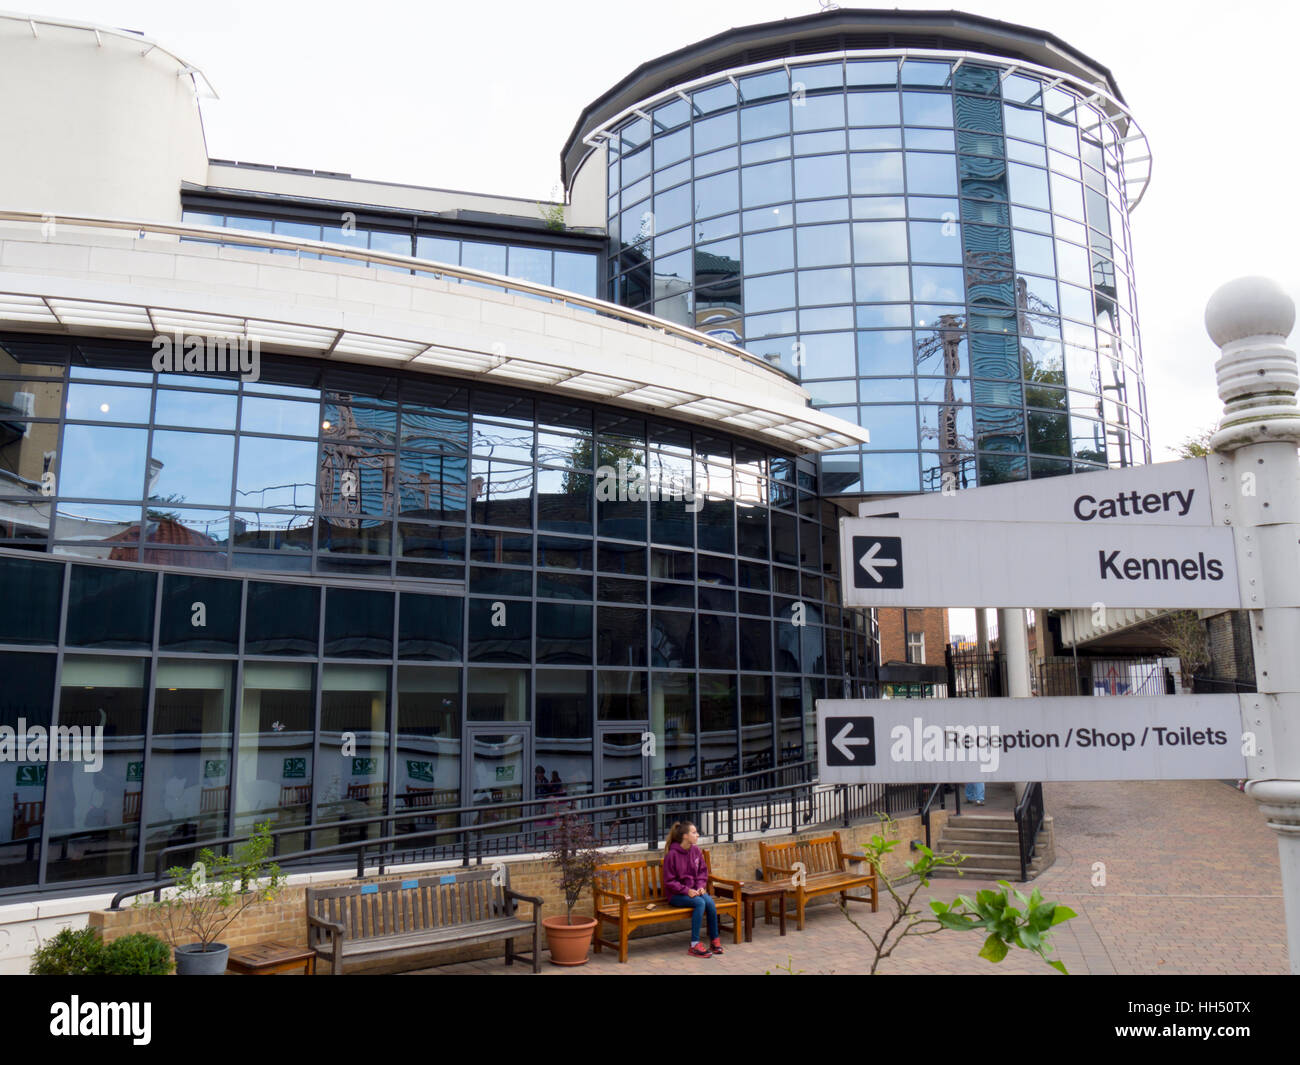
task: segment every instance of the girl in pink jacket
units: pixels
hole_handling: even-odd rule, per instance
[[[719,936],[719,924],[714,898],[707,893],[709,870],[698,844],[699,833],[692,822],[677,822],[672,827],[663,863],[663,883],[667,900],[672,906],[692,909],[691,945],[688,954],[706,959],[714,954],[723,954]],[[702,919],[707,916],[710,945],[705,947],[700,938]]]

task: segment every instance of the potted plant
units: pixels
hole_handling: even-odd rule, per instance
[[[556,883],[565,894],[566,916],[545,917],[542,922],[546,932],[552,962],[561,965],[580,965],[586,963],[597,921],[593,918],[581,917],[574,919],[573,910],[582,892],[592,884],[601,856],[598,839],[589,820],[571,811],[561,814],[551,836],[551,849],[548,856],[558,867],[559,873]]]
[[[202,850],[196,863],[189,868],[175,867],[167,871],[175,885],[171,893],[160,900],[142,904],[148,909],[160,915],[174,949],[177,975],[221,975],[226,969],[229,947],[216,940],[246,908],[254,903],[273,900],[283,888],[284,878],[277,864],[269,861],[273,843],[268,822],[257,825],[248,841],[236,848],[235,856],[215,854],[209,847]]]

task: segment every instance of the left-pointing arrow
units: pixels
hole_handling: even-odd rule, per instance
[[[859,559],[859,563],[871,578],[878,583],[883,582],[883,576],[879,571],[878,567],[894,567],[898,565],[898,559],[877,557],[883,545],[878,541]]]
[[[854,726],[850,722],[845,724],[836,736],[832,738],[832,745],[846,758],[850,761],[856,761],[851,745],[868,746],[871,742],[870,738],[850,738]]]

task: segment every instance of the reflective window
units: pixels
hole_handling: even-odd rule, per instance
[[[902,154],[895,152],[866,153],[856,153],[850,156],[851,191],[855,195],[900,194],[904,191]]]
[[[906,92],[902,92],[902,110],[903,124],[907,126],[953,126],[953,97],[947,93]]]
[[[907,261],[906,225],[896,222],[859,222],[852,226],[854,260],[859,263],[902,262]]]
[[[145,687],[147,661],[138,658],[71,655],[64,656],[57,724],[62,728],[101,729],[103,766],[96,772],[85,771],[90,761],[50,761],[45,799],[50,849],[46,872],[47,881],[130,875],[135,869],[143,803],[145,709],[149,697]]]
[[[842,155],[799,158],[795,160],[795,198],[808,199],[846,195],[848,190],[848,176]]]
[[[769,203],[776,203],[789,200],[792,195],[791,163],[787,160],[780,161],[744,168],[741,172],[741,179],[743,190],[743,204],[746,208]]]

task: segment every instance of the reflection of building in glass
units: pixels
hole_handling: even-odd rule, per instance
[[[586,108],[565,149],[565,178],[576,194],[602,173],[609,224],[611,299],[731,337],[799,379],[818,405],[869,428],[873,442],[821,458],[826,490],[849,494],[927,490],[1036,477],[1150,459],[1128,220],[1149,173],[1144,143],[1109,70],[1048,34],[975,16],[843,10],[735,30],[649,62]],[[672,277],[672,291],[636,281],[649,263],[655,278]]]

